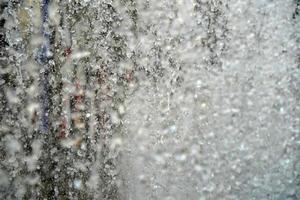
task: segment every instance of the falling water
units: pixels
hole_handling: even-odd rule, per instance
[[[299,16],[300,2],[296,0],[194,0],[182,1],[90,0],[66,2],[62,0],[11,1],[1,1],[0,45],[1,53],[0,65],[0,199],[69,199],[162,200],[248,199],[293,200],[300,199],[300,53],[299,49],[300,29]]]

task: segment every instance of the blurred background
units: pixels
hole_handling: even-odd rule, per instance
[[[121,200],[199,200],[238,199],[295,200],[300,199],[300,33],[300,0],[176,0],[172,1],[102,0],[1,0],[0,5],[0,186],[0,199],[88,199]]]

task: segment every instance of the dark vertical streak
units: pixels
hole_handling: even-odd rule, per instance
[[[49,130],[49,118],[50,102],[49,89],[50,91],[49,76],[49,63],[48,63],[50,59],[49,52],[50,54],[50,33],[47,29],[49,25],[49,14],[48,12],[49,0],[42,0],[41,10],[42,18],[42,24],[41,31],[44,38],[44,41],[38,56],[38,61],[42,68],[41,70],[40,77],[40,88],[41,92],[40,96],[41,116],[41,122],[40,131],[43,133],[47,133]]]

